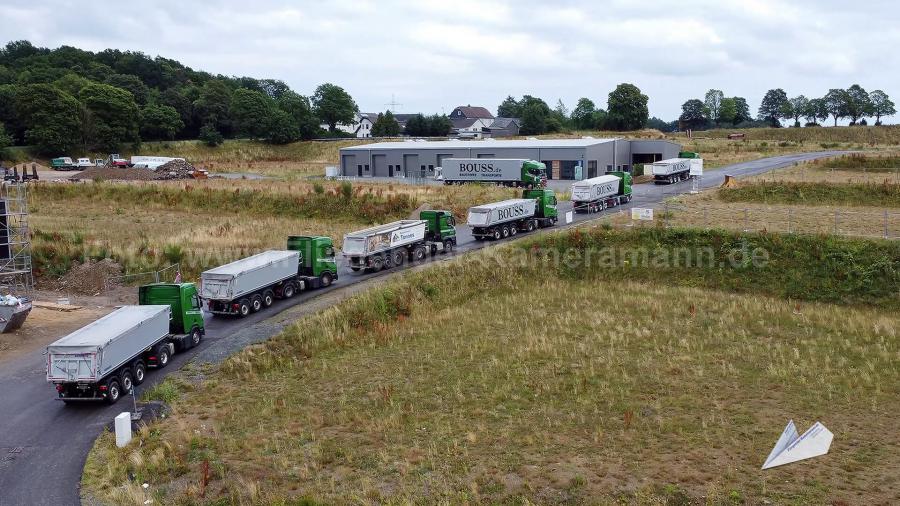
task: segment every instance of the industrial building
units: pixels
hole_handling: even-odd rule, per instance
[[[537,160],[547,164],[547,178],[574,180],[579,173],[582,179],[601,175],[608,171],[618,170],[631,171],[634,164],[642,164],[677,157],[682,146],[673,142],[661,140],[579,138],[581,139],[466,140],[382,142],[340,149],[340,173],[345,176],[368,177],[433,177],[435,167],[440,167],[444,158],[516,158]]]

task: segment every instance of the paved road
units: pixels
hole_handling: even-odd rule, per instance
[[[96,405],[65,405],[55,400],[56,390],[45,381],[45,358],[40,350],[0,366],[0,505],[73,505],[79,503],[79,485],[85,458],[96,437],[115,415],[130,408],[130,399],[124,398],[116,406]],[[327,289],[302,294],[288,301],[278,301],[273,307],[244,319],[208,319],[206,339],[200,346],[184,354],[176,355],[168,368],[161,371],[150,371],[145,384],[137,388],[137,394],[161,380],[169,372],[176,370],[196,356],[201,361],[217,361],[241,346],[273,335],[290,322],[290,316],[277,316],[280,312],[328,292],[385,274],[367,274],[353,273],[343,265],[339,271],[340,281]],[[748,176],[812,159],[837,155],[843,152],[829,151],[775,157],[738,164],[712,171],[702,178],[701,186],[706,188],[720,185],[725,175]],[[689,181],[673,185],[658,186],[649,184],[635,186],[635,198],[627,207],[657,203],[669,196],[689,191],[692,185]],[[468,227],[458,226],[458,254],[492,244],[474,241]],[[572,225],[602,216],[596,215],[576,215]],[[561,216],[571,209],[571,203],[565,202],[560,205]]]

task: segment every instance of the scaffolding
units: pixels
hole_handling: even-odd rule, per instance
[[[34,287],[32,264],[30,233],[28,222],[27,183],[4,181],[0,186],[0,294],[31,295]]]

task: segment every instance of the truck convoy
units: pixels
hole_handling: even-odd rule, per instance
[[[546,165],[533,160],[521,159],[464,158],[449,158],[443,160],[441,169],[435,178],[441,180],[448,185],[475,182],[487,182],[505,186],[522,187],[530,189],[546,186]]]
[[[521,199],[512,199],[494,203],[476,206],[469,209],[467,220],[468,225],[472,227],[472,233],[476,240],[492,239],[496,240],[516,235],[519,231],[530,232],[540,227],[546,227],[554,225],[558,221],[557,200],[553,190],[541,189],[536,190],[524,190]]]
[[[612,172],[605,175],[579,181],[572,184],[571,197],[575,213],[583,212],[592,213],[600,212],[605,209],[629,202],[632,198],[632,175],[626,172]]]
[[[299,292],[311,288],[327,287],[338,278],[332,241],[329,237],[293,236],[288,239],[288,251],[272,250],[266,251],[201,273],[201,297],[207,301],[208,311],[214,315],[236,315],[243,317],[272,305],[276,298],[289,299]]]
[[[139,305],[122,307],[47,346],[47,381],[55,384],[59,399],[66,403],[88,401],[105,401],[112,404],[144,381],[148,367],[164,368],[174,353],[194,347],[200,343],[205,332],[199,296],[193,283],[145,285],[139,288]]]
[[[450,211],[440,210],[427,210],[421,212],[418,220],[402,220],[357,231],[344,236],[342,253],[348,260],[353,271],[358,271],[364,269],[368,272],[374,272],[402,265],[406,260],[419,261],[425,258],[428,253],[435,254],[440,246],[442,252],[452,251],[456,244],[455,220]]]

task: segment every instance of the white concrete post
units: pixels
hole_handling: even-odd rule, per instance
[[[123,412],[115,417],[115,423],[116,443],[117,447],[121,448],[127,445],[132,440],[131,421],[131,412]]]

